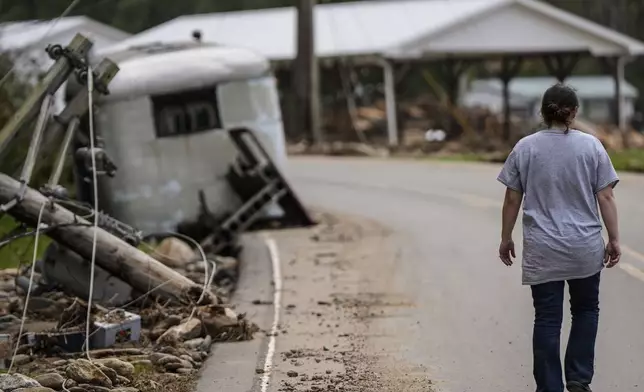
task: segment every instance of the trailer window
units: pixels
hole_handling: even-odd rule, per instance
[[[189,134],[222,128],[219,110],[217,95],[215,87],[209,87],[204,89],[192,90],[172,94],[158,95],[152,97],[156,133],[157,137],[168,137]]]
[[[281,120],[281,115],[279,101],[275,84],[275,80],[272,76],[226,83],[219,86],[218,91],[220,106],[223,119],[227,125],[232,124],[246,124],[250,122],[257,123],[264,121],[270,121]]]

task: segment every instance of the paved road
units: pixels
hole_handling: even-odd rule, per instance
[[[382,340],[378,344],[392,344],[403,360],[428,367],[433,378],[444,392],[514,392],[534,390],[531,374],[531,326],[533,314],[529,290],[520,285],[520,267],[505,268],[497,258],[501,203],[504,190],[495,180],[499,166],[411,161],[352,159],[292,158],[287,172],[295,187],[309,204],[376,219],[396,231],[401,245],[400,269],[391,278],[397,288],[417,304],[414,313],[407,317],[387,320],[403,339],[392,343]],[[624,174],[617,190],[625,255],[621,266],[604,274],[595,391],[640,392],[644,386],[644,248],[644,177]],[[514,238],[520,243],[519,229]],[[391,352],[392,347],[382,347]]]

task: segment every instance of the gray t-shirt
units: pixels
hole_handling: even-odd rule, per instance
[[[599,140],[593,136],[573,129],[567,134],[559,130],[544,130],[526,137],[518,142],[506,161],[498,179],[503,184],[524,194],[523,209],[523,284],[532,285],[555,281],[579,279],[591,276],[602,270],[605,246],[602,236],[602,226],[596,198],[596,193],[608,186],[615,186],[619,180],[607,153]]]

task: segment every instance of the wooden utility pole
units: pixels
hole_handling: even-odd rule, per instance
[[[128,283],[139,292],[146,293],[152,288],[159,287],[152,295],[181,302],[186,300],[186,295],[192,291],[200,293],[202,288],[186,277],[158,261],[149,255],[102,229],[98,227],[96,239],[96,264]],[[46,232],[48,236],[88,260],[91,259],[94,234],[94,229],[89,222],[63,207],[53,203],[45,196],[31,188],[27,188],[24,199],[9,211],[14,218],[35,227],[42,204],[52,204],[43,210],[42,223],[48,226],[60,226],[56,229]],[[21,186],[20,182],[0,172],[0,203],[6,203],[13,199]],[[209,301],[217,303],[216,297],[208,292]]]
[[[298,132],[304,131],[311,137],[314,145],[320,147],[323,142],[323,136],[320,124],[320,104],[319,71],[315,48],[314,9],[316,0],[298,0],[297,41],[297,55],[293,67],[293,87],[294,91],[293,114],[293,131]]]

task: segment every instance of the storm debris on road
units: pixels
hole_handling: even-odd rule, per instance
[[[120,309],[97,301],[92,304],[89,360],[84,358],[85,328],[87,320],[87,301],[81,298],[70,296],[66,289],[51,286],[40,270],[34,280],[49,289],[30,294],[25,325],[25,332],[20,340],[18,354],[13,360],[13,374],[0,376],[1,391],[8,392],[22,388],[38,388],[42,392],[46,390],[77,392],[130,392],[158,390],[158,384],[163,380],[164,391],[175,381],[177,391],[188,390],[210,352],[213,343],[250,340],[258,330],[257,326],[225,303],[235,287],[239,264],[236,258],[209,255],[211,267],[207,278],[203,261],[198,261],[194,251],[180,240],[164,241],[153,251],[174,260],[173,269],[219,295],[214,303],[199,303],[198,293],[187,294],[185,303],[164,301],[151,295],[134,301]],[[0,331],[7,339],[0,339],[0,352],[5,369],[10,365],[24,304],[24,290],[14,282],[27,271],[19,270],[0,270],[0,282],[9,300],[0,307]],[[225,278],[216,279],[217,273]]]
[[[385,392],[432,392],[432,384],[423,367],[397,360],[396,355],[378,348],[372,337],[395,339],[395,333],[390,337],[381,331],[380,318],[393,317],[413,305],[406,297],[390,291],[387,280],[393,273],[396,250],[387,239],[391,232],[375,222],[328,213],[317,213],[314,218],[321,224],[310,230],[303,230],[283,236],[277,235],[283,260],[298,260],[286,267],[292,279],[284,279],[284,317],[280,321],[282,328],[289,330],[289,334],[281,337],[273,371],[274,382],[279,392],[335,391],[354,392],[380,391]]]

